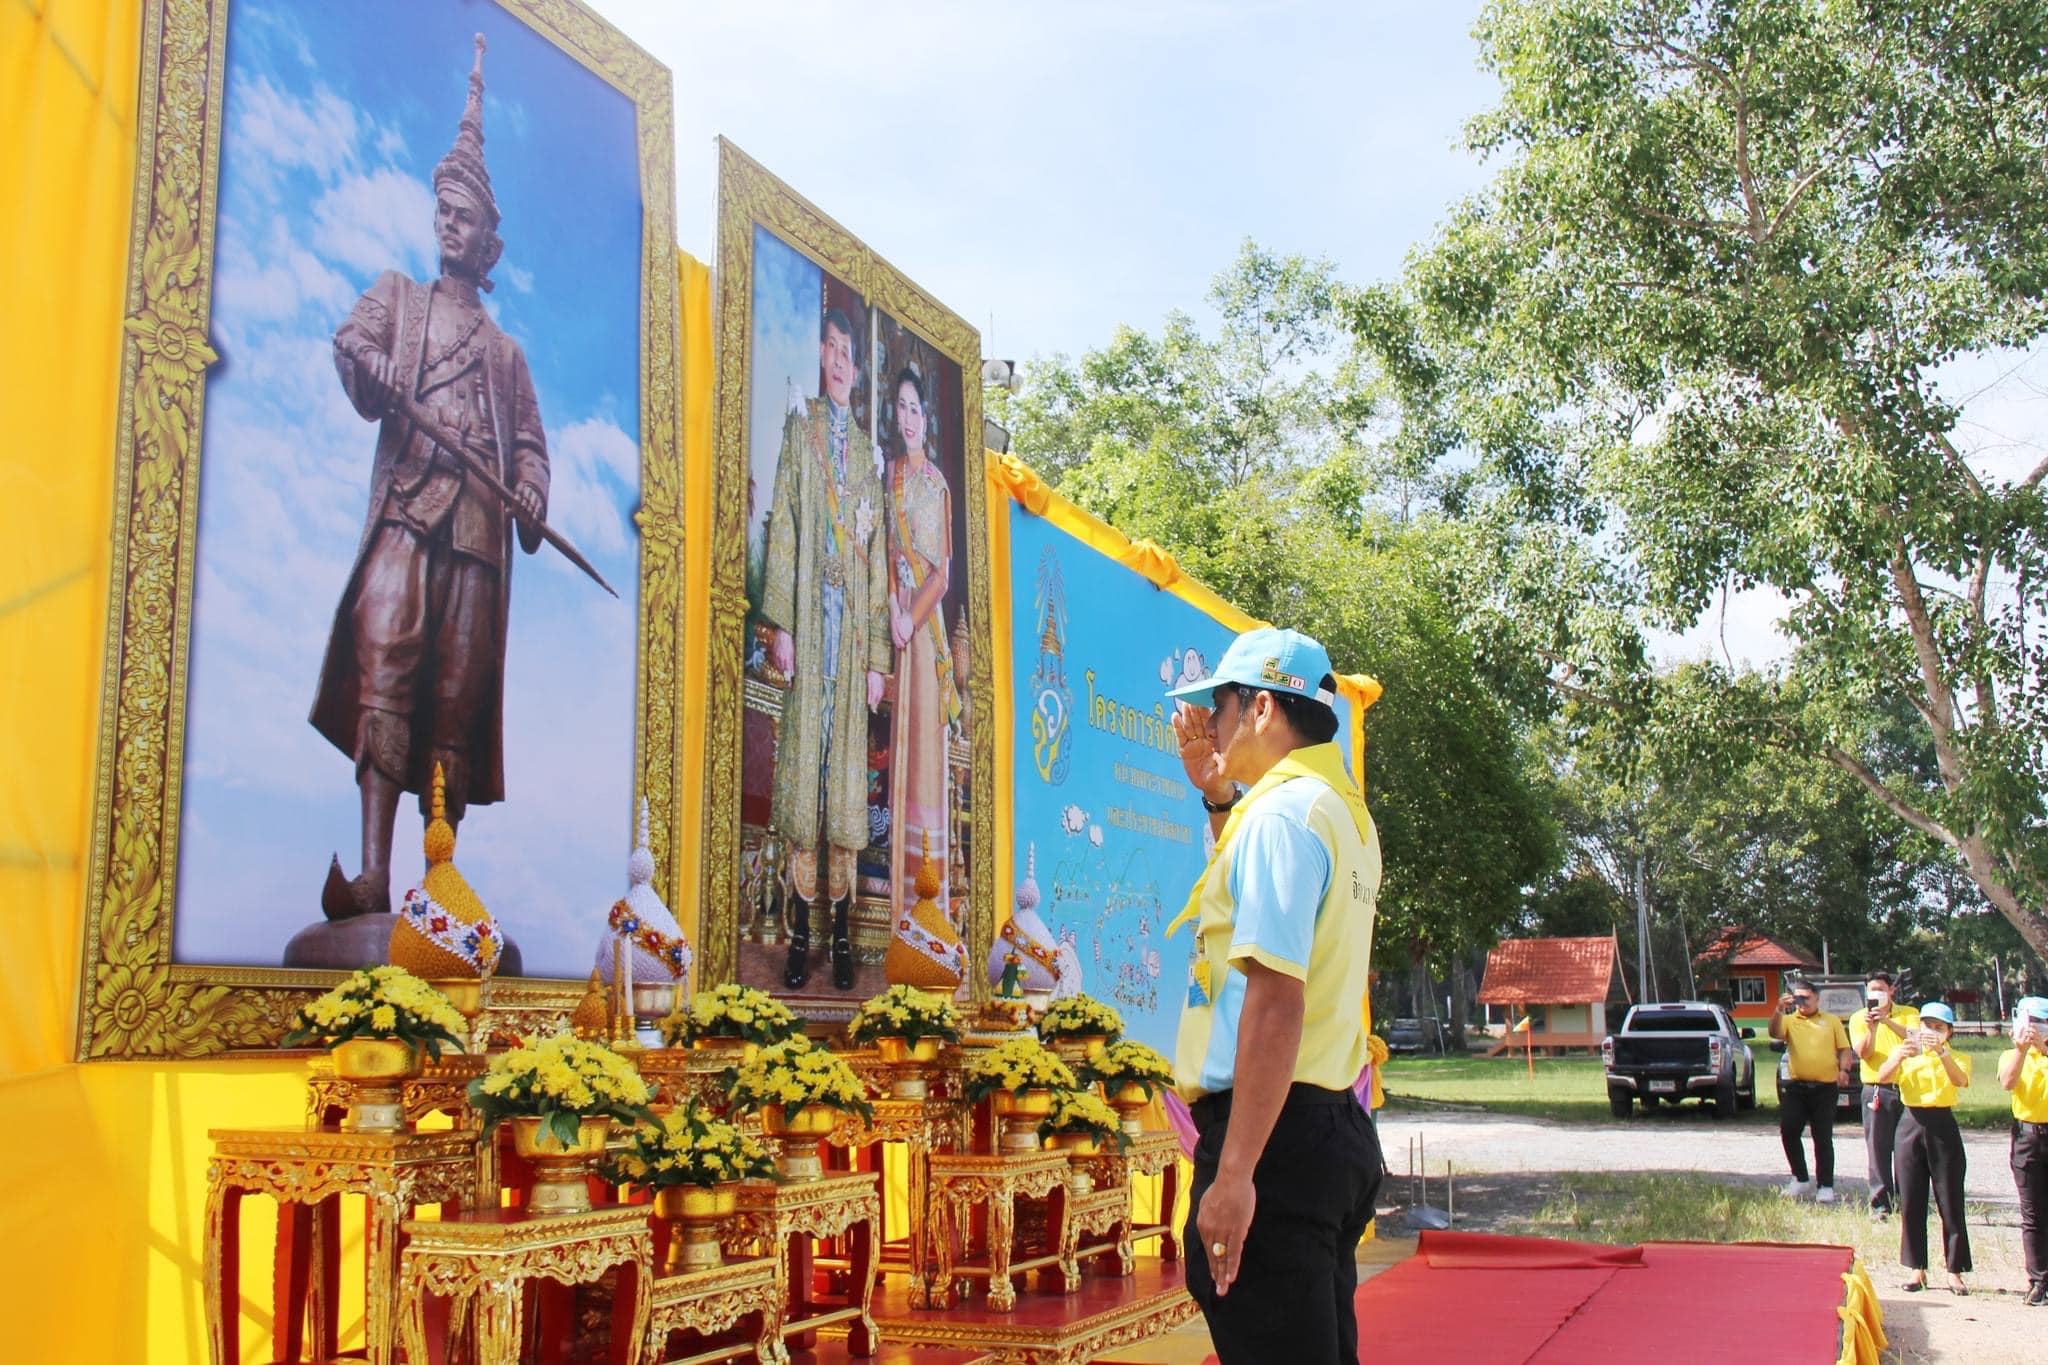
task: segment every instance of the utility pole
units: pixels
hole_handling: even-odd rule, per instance
[[[1635,887],[1637,907],[1638,949],[1638,971],[1639,989],[1645,1003],[1653,1002],[1657,999],[1648,971],[1648,904],[1646,882],[1646,856],[1639,852],[1636,867]]]

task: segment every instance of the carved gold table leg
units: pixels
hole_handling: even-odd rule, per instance
[[[954,1267],[956,1263],[955,1238],[957,1229],[965,1226],[951,1190],[945,1190],[935,1205],[936,1225],[933,1230],[936,1253],[936,1273],[928,1288],[930,1308],[944,1308],[950,1306],[954,1296]]]
[[[849,1329],[849,1354],[860,1357],[872,1356],[880,1346],[880,1335],[871,1313],[873,1291],[877,1276],[882,1230],[879,1218],[869,1218],[849,1228],[854,1273],[858,1276],[861,1313]]]
[[[238,1214],[241,1192],[228,1186],[217,1163],[209,1168],[209,1186],[205,1219],[204,1271],[206,1284],[205,1304],[210,1355],[213,1365],[229,1365],[239,1358],[238,1346],[231,1350],[229,1331],[238,1318],[239,1278],[239,1231]]]
[[[998,1311],[1007,1311],[1015,1307],[1016,1292],[1009,1273],[1014,1237],[1014,1193],[1005,1188],[991,1200],[989,1219],[989,1259],[990,1263],[988,1299],[990,1307]]]
[[[517,1279],[494,1286],[474,1302],[474,1313],[477,1365],[519,1365],[523,1331],[522,1284]]]
[[[398,1226],[400,1218],[410,1210],[410,1193],[402,1193],[395,1199],[373,1194],[365,1198],[365,1250],[368,1291],[365,1312],[366,1359],[372,1365],[393,1365],[396,1360],[395,1313],[398,1294]]]
[[[907,1187],[909,1275],[908,1283],[909,1301],[913,1309],[929,1308],[927,1272],[929,1252],[926,1205],[929,1183],[925,1149],[922,1144],[912,1143],[909,1150]]]

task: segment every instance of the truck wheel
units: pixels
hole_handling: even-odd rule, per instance
[[[1609,1088],[1608,1093],[1611,1115],[1617,1118],[1629,1118],[1631,1113],[1631,1095],[1627,1090],[1616,1088]]]
[[[1730,1118],[1736,1111],[1737,1097],[1732,1075],[1722,1081],[1715,1094],[1712,1103],[1714,1115],[1718,1119]]]
[[[1757,1097],[1753,1078],[1752,1085],[1745,1091],[1738,1091],[1736,1097],[1737,1110],[1745,1112],[1756,1109]]]

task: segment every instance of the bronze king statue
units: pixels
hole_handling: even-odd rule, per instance
[[[503,692],[513,535],[530,555],[547,539],[596,578],[596,572],[544,522],[550,487],[549,457],[535,391],[521,347],[492,321],[479,301],[501,252],[500,214],[484,159],[482,116],[484,38],[480,34],[455,143],[432,171],[440,276],[428,284],[388,270],[363,294],[333,337],[334,358],[342,386],[361,417],[379,423],[364,523],[349,579],[336,608],[310,722],[353,763],[361,811],[361,871],[349,879],[334,858],[321,899],[327,918],[336,922],[390,909],[392,828],[401,792],[417,793],[425,810],[436,765],[445,773],[445,819],[457,827],[468,808],[504,799]],[[295,938],[286,965],[354,965],[311,958],[331,954]],[[368,927],[343,950],[359,956],[373,934]]]

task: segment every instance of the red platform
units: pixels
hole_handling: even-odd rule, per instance
[[[1448,1361],[1484,1361],[1494,1365],[1562,1365],[1654,1358],[1662,1365],[1764,1365],[1836,1361],[1841,1355],[1846,1279],[1855,1262],[1850,1248],[1824,1245],[1661,1243],[1614,1247],[1526,1238],[1425,1231],[1415,1255],[1365,1282],[1355,1299],[1361,1342],[1371,1341],[1374,1365],[1441,1365]],[[1713,1305],[1741,1304],[1739,1325]],[[1693,1330],[1673,1331],[1673,1324],[1689,1322]]]
[[[1080,1288],[1072,1295],[1033,1287],[1020,1291],[1014,1310],[993,1311],[979,1291],[943,1310],[917,1310],[910,1307],[906,1282],[893,1275],[877,1286],[871,1311],[886,1341],[987,1352],[1018,1365],[1061,1365],[1065,1362],[1083,1362],[1166,1331],[1195,1316],[1197,1309],[1185,1291],[1181,1265],[1140,1255],[1131,1276],[1084,1274]]]

